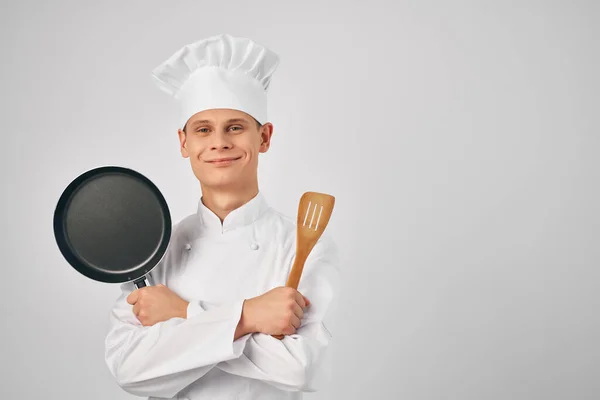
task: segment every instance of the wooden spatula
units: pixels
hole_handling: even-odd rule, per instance
[[[296,251],[295,259],[286,284],[287,287],[291,287],[297,290],[304,266],[305,262],[313,248],[323,233],[330,219],[335,203],[335,198],[327,194],[315,192],[306,192],[301,197],[299,204],[297,218],[297,228]],[[284,335],[272,335],[279,340],[283,339]]]

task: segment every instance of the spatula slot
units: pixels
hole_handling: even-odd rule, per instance
[[[310,211],[311,203],[313,203],[309,201],[308,207],[307,207],[305,216],[303,224],[303,226],[306,226],[306,222]]]
[[[303,226],[316,231],[318,228],[321,217],[323,210],[323,205],[320,205],[319,211],[316,222],[313,229],[313,222],[315,222],[315,216],[317,212],[317,207],[319,207],[319,204],[315,203],[313,208],[312,206],[312,213],[310,221],[307,226],[307,223],[308,217],[311,212],[312,201],[309,201],[309,203],[307,207],[303,224]]]

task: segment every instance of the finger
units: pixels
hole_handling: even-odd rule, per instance
[[[141,307],[139,303],[136,303],[133,307],[133,311],[134,315],[138,316],[141,310]]]
[[[301,319],[299,318],[295,315],[293,315],[290,320],[292,326],[296,329],[298,329],[301,325]]]
[[[298,292],[296,292],[295,300],[298,305],[303,308],[306,306],[304,298],[304,296]]]
[[[138,290],[134,290],[132,293],[131,292],[127,298],[127,303],[132,305],[136,303],[138,298]]]
[[[297,304],[294,305],[294,311],[293,309],[295,316],[296,316],[301,319],[304,317],[304,312],[301,306]]]
[[[309,299],[303,296],[304,299],[306,304],[306,307],[310,306],[311,303]]]
[[[296,328],[292,325],[291,324],[286,328],[282,331],[283,336],[284,335],[291,335],[295,333],[296,333]]]

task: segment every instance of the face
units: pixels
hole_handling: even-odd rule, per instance
[[[258,156],[269,149],[273,128],[272,124],[268,123],[259,128],[255,120],[248,114],[240,111],[227,109],[214,109],[200,112],[192,116],[187,122],[185,132],[179,128],[178,133],[182,157],[189,158],[193,172],[204,188],[231,189],[241,188],[257,183]]]

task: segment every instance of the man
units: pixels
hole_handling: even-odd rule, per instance
[[[178,100],[182,112],[178,132],[181,154],[189,160],[202,192],[197,211],[174,226],[169,248],[164,258],[147,277],[151,285],[137,290],[131,282],[121,285],[122,292],[110,313],[110,325],[105,344],[106,363],[119,385],[129,393],[150,398],[207,399],[302,399],[302,392],[318,390],[318,379],[325,377],[329,366],[325,354],[331,338],[324,321],[338,295],[339,281],[337,250],[326,232],[315,246],[305,265],[298,291],[284,287],[295,255],[296,219],[286,218],[269,206],[259,190],[257,176],[258,156],[269,149],[274,126],[266,120],[266,91],[279,61],[278,56],[266,48],[248,39],[219,35],[185,46],[152,72],[158,86]],[[271,335],[285,335],[281,341]]]

